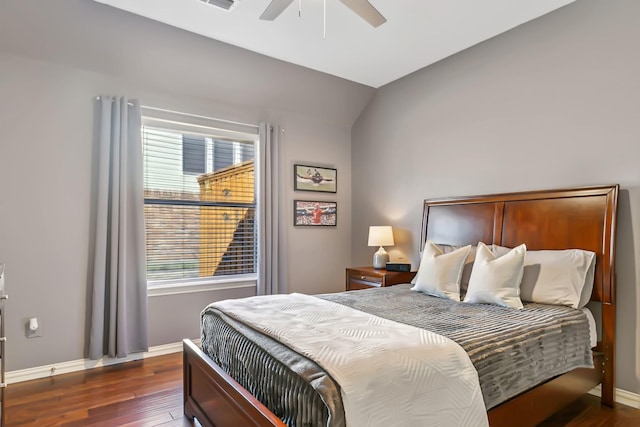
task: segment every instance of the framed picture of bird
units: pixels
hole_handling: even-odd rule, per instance
[[[294,191],[309,191],[318,192],[337,193],[337,169],[299,164],[294,164]]]

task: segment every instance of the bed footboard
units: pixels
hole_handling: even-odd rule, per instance
[[[285,427],[284,423],[266,407],[206,356],[191,340],[185,339],[183,343],[183,386],[184,415],[190,419],[196,418],[204,427],[245,426],[270,426]]]

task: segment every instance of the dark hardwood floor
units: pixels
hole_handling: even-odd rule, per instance
[[[10,385],[6,391],[6,414],[7,426],[147,426],[179,427],[200,426],[198,422],[192,423],[182,416],[182,357],[180,353],[137,361]],[[586,396],[540,425],[544,427],[566,426],[575,427],[617,426],[624,427],[640,426],[640,410],[620,405],[615,409],[601,407],[597,397]]]
[[[99,368],[9,385],[7,389],[5,406],[7,426],[151,426],[178,427],[195,426],[184,417],[182,410],[182,357],[181,352],[169,355],[156,357]]]

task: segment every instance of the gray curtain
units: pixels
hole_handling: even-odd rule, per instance
[[[143,171],[140,106],[137,101],[119,97],[101,96],[98,101],[99,117],[98,149],[99,154],[97,208],[94,257],[89,355],[90,359],[97,359],[105,355],[112,357],[123,357],[129,354],[148,350],[147,333],[147,295],[144,214]]]
[[[266,295],[282,293],[287,292],[285,260],[284,217],[285,212],[280,212],[281,202],[284,193],[280,176],[282,172],[281,133],[279,126],[275,126],[268,123],[261,123],[259,127],[260,148],[259,152],[260,190],[261,206],[258,228],[259,232],[258,272],[257,295]]]

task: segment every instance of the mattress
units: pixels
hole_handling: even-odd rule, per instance
[[[593,366],[587,317],[582,311],[566,307],[527,303],[522,311],[490,305],[468,304],[432,297],[412,291],[409,284],[390,287],[322,295],[318,297],[354,308],[380,317],[432,331],[455,341],[467,352],[478,373],[485,405],[489,409],[538,384],[575,368]],[[209,306],[202,312],[202,349],[219,365],[290,426],[344,426],[344,411],[341,404],[339,386],[320,366],[270,338],[259,333],[215,309]]]

